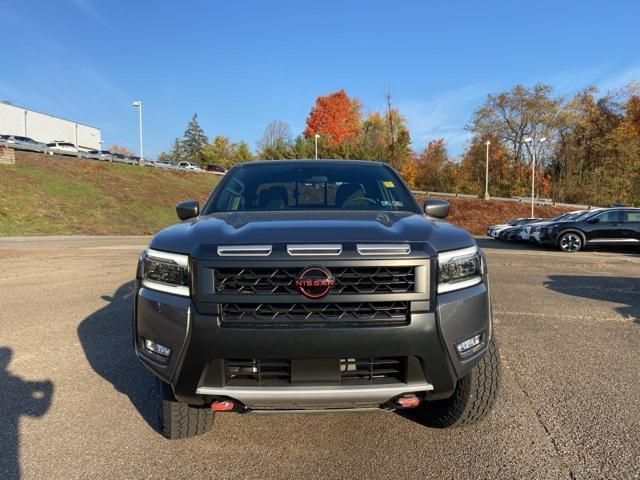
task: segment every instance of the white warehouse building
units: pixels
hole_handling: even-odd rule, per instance
[[[101,148],[101,131],[96,127],[17,106],[4,102],[0,102],[0,134],[25,136],[46,144],[55,141],[62,141],[71,143],[81,150],[97,150]]]

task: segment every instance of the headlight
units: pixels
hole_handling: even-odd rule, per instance
[[[155,250],[151,249],[147,249],[141,257],[142,265],[142,286],[151,289],[188,297],[190,294],[189,281],[189,271],[188,256]]]
[[[482,281],[483,267],[483,260],[476,246],[463,249],[440,253],[438,256],[438,294],[469,287],[477,284]]]

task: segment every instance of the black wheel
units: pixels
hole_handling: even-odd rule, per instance
[[[484,356],[471,370],[466,376],[459,380],[453,395],[448,399],[433,401],[425,401],[417,410],[403,410],[402,414],[426,426],[437,428],[448,428],[475,424],[487,416],[497,400],[500,382],[500,365],[498,349],[496,343],[492,340],[488,350]]]
[[[158,379],[159,391],[159,395],[161,402],[160,408],[159,429],[161,434],[168,439],[178,439],[191,437],[205,433],[211,429],[214,419],[214,412],[207,408],[198,408],[176,401],[170,386]]]
[[[571,253],[579,251],[583,247],[583,242],[582,237],[578,234],[573,232],[569,232],[561,235],[558,241],[558,246],[562,251]]]

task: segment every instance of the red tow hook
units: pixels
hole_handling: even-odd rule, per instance
[[[411,394],[407,394],[409,395],[404,395],[400,397],[395,401],[397,405],[402,408],[415,408],[419,406],[421,399],[415,395]]]
[[[224,400],[226,401],[216,401],[212,402],[210,406],[211,410],[215,412],[220,411],[229,411],[233,410],[235,406],[233,402],[229,400]]]

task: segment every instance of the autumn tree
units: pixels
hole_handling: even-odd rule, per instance
[[[412,158],[412,152],[410,146],[410,137],[405,118],[395,109],[390,109],[383,113],[371,112],[364,121],[362,130],[358,140],[360,150],[362,154],[361,158],[384,161],[401,170],[403,165]]]
[[[250,149],[248,144],[244,141],[240,141],[233,144],[233,149],[234,163],[241,163],[253,160],[253,155]]]
[[[489,190],[491,196],[508,196],[513,192],[515,187],[513,183],[515,177],[510,174],[512,170],[509,159],[509,154],[502,142],[494,135],[488,134],[473,136],[463,155],[460,164],[458,181],[460,190],[466,193],[483,194],[485,186],[487,147],[485,142],[489,141]]]
[[[205,163],[221,165],[228,168],[236,164],[251,160],[253,156],[246,142],[242,141],[235,143],[225,136],[217,135],[212,142],[204,147],[203,156]]]
[[[274,120],[268,124],[262,136],[257,144],[258,158],[263,159],[282,159],[291,157],[291,135],[289,125],[286,123],[278,120]]]
[[[530,174],[525,166],[530,161],[524,141],[526,137],[547,138],[547,142],[538,142],[535,147],[537,156],[542,166],[550,158],[549,154],[553,148],[555,137],[559,100],[552,96],[552,86],[544,84],[537,84],[532,87],[517,85],[509,91],[488,95],[484,103],[474,111],[469,128],[475,135],[494,135],[503,146],[507,149],[511,166],[511,172],[516,188],[525,188]]]
[[[414,154],[404,162],[400,171],[403,177],[410,186],[419,190],[444,191],[453,183],[453,179],[444,178],[447,174],[445,168],[450,164],[443,139],[437,139],[429,142],[420,154]]]
[[[135,156],[135,153],[126,147],[120,145],[114,144],[112,144],[107,147],[107,150],[113,153],[116,153],[131,157]]]
[[[360,102],[356,99],[350,98],[345,91],[342,89],[328,95],[317,97],[315,105],[307,118],[304,133],[305,137],[309,138],[318,133],[331,144],[336,145],[342,142],[349,142],[353,141],[361,130],[361,125]]]

